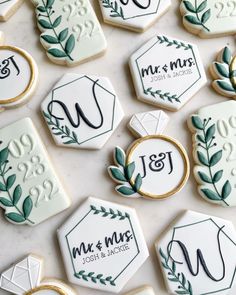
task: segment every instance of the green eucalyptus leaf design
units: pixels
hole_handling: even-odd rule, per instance
[[[179,294],[193,295],[192,285],[191,285],[190,281],[187,280],[185,275],[182,273],[177,272],[176,267],[176,263],[170,258],[168,254],[165,254],[161,248],[159,250],[159,254],[161,258],[162,267],[167,271],[167,275],[168,280],[174,283],[176,283],[177,289],[176,287],[175,293],[181,295]]]
[[[122,18],[124,21],[124,15],[122,7],[118,5],[117,1],[105,0],[101,0],[102,2],[103,7],[107,9],[109,9],[110,13],[110,16],[116,18]]]
[[[197,0],[193,1],[183,1],[183,4],[187,12],[184,17],[185,20],[189,23],[195,25],[200,26],[204,29],[209,32],[210,30],[206,25],[207,21],[210,19],[211,15],[211,9],[207,9],[207,5],[209,0]]]
[[[149,95],[150,95],[155,98],[156,96],[162,99],[163,100],[167,100],[171,103],[176,102],[180,102],[179,97],[178,99],[177,95],[173,95],[168,92],[163,93],[161,90],[153,90],[153,88],[151,87],[149,88],[145,90],[144,89],[144,94]]]
[[[216,69],[219,74],[220,75],[226,78],[229,78],[229,72],[228,68],[225,67],[224,64],[218,63],[220,62],[215,62],[214,64],[216,68]]]
[[[117,210],[115,211],[112,209],[111,208],[107,209],[105,207],[101,206],[98,208],[94,205],[91,205],[90,208],[93,212],[96,215],[100,214],[103,217],[109,217],[111,219],[116,219],[123,220],[127,218],[128,218],[129,220],[130,216],[127,212],[123,213],[121,211]]]
[[[5,208],[11,207],[12,211],[7,210],[8,213],[5,214],[6,218],[16,223],[24,223],[27,221],[32,224],[35,223],[29,219],[33,207],[33,203],[30,196],[26,197],[23,201],[22,209],[18,208],[18,203],[22,196],[22,189],[19,183],[15,186],[14,186],[17,179],[15,174],[8,175],[11,169],[10,164],[8,159],[9,153],[8,147],[0,151],[0,180],[1,178],[0,187],[0,195],[1,193],[0,201],[0,205]]]
[[[192,49],[192,46],[190,44],[186,44],[182,42],[172,39],[169,39],[165,36],[157,36],[157,38],[160,44],[166,44],[167,47],[174,46],[175,46],[176,49],[183,48],[185,49],[183,50],[188,50]]]
[[[114,158],[115,164],[118,166],[109,166],[108,169],[109,174],[114,181],[120,184],[122,184],[116,187],[116,191],[122,195],[126,197],[128,197],[134,195],[139,192],[142,184],[142,179],[140,174],[136,175],[135,178],[134,183],[132,180],[135,169],[135,163],[133,162],[126,164],[126,155],[124,151],[120,147],[116,147],[114,153]]]
[[[228,65],[230,65],[230,64],[232,60],[232,55],[231,50],[227,47],[226,46],[223,50],[222,55],[222,61]]]
[[[217,169],[217,167],[220,167],[220,162],[222,159],[223,150],[214,151],[212,154],[211,150],[216,148],[217,144],[215,141],[215,136],[216,128],[215,124],[209,125],[211,118],[206,119],[202,120],[199,116],[194,115],[191,119],[192,125],[197,132],[196,138],[196,142],[198,149],[196,153],[199,163],[208,169],[203,171],[198,171],[198,177],[203,185],[204,183],[209,184],[205,187],[200,189],[201,193],[208,199],[212,201],[223,202],[227,206],[229,206],[226,200],[230,195],[233,190],[230,183],[227,179],[221,189],[217,187],[217,183],[222,179],[223,175],[223,170],[214,171],[213,169]]]
[[[71,133],[71,131],[68,126],[64,125],[61,126],[59,120],[51,116],[50,114],[43,111],[43,114],[45,119],[47,123],[50,127],[52,131],[55,136],[59,136],[63,139],[65,139],[66,140],[62,143],[68,145],[72,144],[76,144],[80,145],[77,134],[73,131]]]
[[[86,281],[90,281],[96,284],[99,283],[103,285],[109,285],[116,286],[114,280],[111,276],[106,277],[102,274],[97,274],[96,276],[95,272],[92,272],[86,273],[85,270],[82,270],[78,272],[73,275],[78,279],[81,279]]]
[[[224,80],[220,80],[216,81],[216,82],[219,87],[220,88],[225,91],[230,92],[235,92],[235,90],[231,83],[230,82],[222,81]]]
[[[54,20],[52,17],[54,14],[53,5],[56,0],[47,0],[45,4],[45,0],[40,0],[43,2],[37,7],[38,15],[38,23],[40,27],[41,27],[48,32],[41,35],[41,39],[45,42],[49,44],[49,49],[47,50],[48,54],[53,56],[53,57],[61,59],[62,58],[67,58],[72,61],[74,60],[71,55],[75,47],[75,38],[73,34],[68,37],[69,33],[69,29],[65,28],[58,32],[57,29],[61,25],[62,21],[62,15],[57,16]],[[56,47],[52,47],[53,44],[58,46]],[[51,31],[51,34],[48,33]]]

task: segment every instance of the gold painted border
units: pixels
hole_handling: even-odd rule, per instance
[[[0,46],[0,50],[9,50],[14,51],[24,57],[27,61],[30,67],[31,73],[31,75],[30,80],[26,88],[22,93],[17,96],[12,98],[8,98],[3,100],[0,100],[0,104],[6,104],[10,103],[15,102],[23,98],[31,89],[35,80],[35,70],[32,58],[25,52],[21,49],[17,47],[5,45],[4,46]]]
[[[236,56],[234,57],[233,58],[233,59],[230,65],[230,72],[235,72],[236,70]],[[231,79],[230,79],[234,87],[236,87],[236,77],[231,77]]]
[[[165,141],[167,141],[173,144],[179,151],[181,155],[184,162],[185,173],[184,174],[178,186],[171,191],[163,195],[154,195],[147,192],[145,192],[140,189],[138,192],[144,197],[151,199],[156,199],[162,200],[160,199],[165,199],[180,191],[188,180],[190,172],[190,165],[188,156],[185,150],[181,144],[172,138],[164,135],[150,135],[141,138],[135,141],[131,146],[128,151],[128,153],[126,162],[127,166],[131,161],[130,160],[134,151],[138,145],[147,140],[154,139],[161,139]],[[134,180],[131,179],[131,183],[134,184]]]
[[[32,295],[36,292],[43,290],[50,290],[58,292],[58,294],[63,295],[68,295],[68,293],[60,288],[61,287],[50,285],[43,285],[39,286],[25,293],[25,295]]]

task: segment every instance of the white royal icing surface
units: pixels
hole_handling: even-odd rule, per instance
[[[236,258],[236,233],[233,224],[229,221],[220,218],[202,214],[191,211],[186,211],[183,215],[172,223],[159,239],[156,243],[156,250],[160,263],[167,289],[170,294],[217,294],[224,295],[229,293],[235,284]]]
[[[225,35],[235,34],[236,30],[236,0],[190,0],[186,1],[182,0],[180,7],[181,14],[183,15],[183,23],[186,29],[192,33],[198,35],[203,38],[208,38],[220,36]]]
[[[67,274],[68,279],[71,283],[96,289],[118,293],[141,266],[149,255],[147,248],[135,210],[131,208],[113,203],[89,197],[58,231],[59,242]]]
[[[43,46],[46,50],[49,58],[53,62],[70,66],[73,66],[78,64],[104,52],[107,46],[104,34],[89,0],[67,0],[57,1],[51,0],[47,2],[44,0],[32,0],[36,7],[36,15],[39,28],[42,33],[40,39]]]
[[[58,280],[50,279],[45,280],[41,281],[42,275],[43,260],[31,254],[19,262],[15,264],[1,274],[0,279],[0,288],[7,291],[17,295],[24,295],[28,292],[34,290],[33,295],[60,295],[62,294],[52,289],[55,287],[60,289],[61,291],[66,292],[66,295],[75,295],[74,291],[68,286],[64,283]],[[47,286],[47,289],[37,290],[36,289],[42,286]]]
[[[0,106],[1,109],[16,107],[27,102],[34,92],[37,85],[38,79],[38,68],[35,62],[31,56],[25,51],[19,48],[8,46],[0,46]],[[21,96],[18,100],[18,96]]]
[[[55,86],[44,100],[41,107],[45,120],[52,134],[53,138],[57,145],[68,147],[87,149],[100,149],[106,142],[113,133],[123,118],[124,114],[118,98],[112,85],[108,79],[103,77],[97,77],[78,74],[66,74]]]
[[[177,111],[195,95],[207,82],[205,72],[197,46],[189,43],[166,36],[158,35],[151,39],[133,54],[130,59],[130,67],[137,96],[138,99],[144,102],[168,109],[172,111]]]
[[[23,2],[23,0],[0,0],[0,21],[6,21],[14,14],[17,9]]]
[[[171,0],[147,0],[143,1],[137,0],[117,0],[113,1],[109,0],[99,0],[104,20],[107,23],[140,32],[144,31],[149,27],[161,16],[170,8],[171,4]]]
[[[195,166],[194,169],[194,176],[199,184],[198,191],[203,198],[210,202],[224,206],[236,206],[236,198],[235,194],[236,184],[236,171],[235,167],[236,153],[236,141],[235,137],[236,131],[236,101],[229,101],[201,108],[196,114],[192,115],[189,121],[190,130],[194,133],[193,137]],[[198,120],[194,125],[193,119]],[[204,124],[204,128],[202,130],[202,123]],[[225,117],[221,117],[223,113]]]
[[[0,147],[1,169],[1,174],[0,178],[3,188],[0,187],[1,193],[0,206],[5,209],[5,216],[8,221],[18,224],[22,224],[35,225],[64,210],[70,206],[70,201],[55,172],[45,148],[39,136],[35,127],[30,118],[26,118],[0,129],[0,136],[2,143]]]

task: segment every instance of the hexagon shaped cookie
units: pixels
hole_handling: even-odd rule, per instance
[[[23,2],[23,0],[0,0],[0,22],[3,21],[7,21],[16,11]]]
[[[118,98],[110,82],[107,78],[76,74],[65,74],[62,78],[55,86],[44,100],[41,106],[42,111],[50,131],[56,144],[60,146],[87,149],[100,149],[106,142],[120,123],[124,115]]]
[[[186,211],[181,217],[174,221],[167,230],[156,243],[156,249],[163,273],[166,285],[170,294],[219,294],[224,295],[228,294],[235,284],[236,264],[236,233],[233,224],[229,221],[220,218],[202,214],[192,211]]]
[[[143,32],[149,27],[161,16],[170,8],[171,4],[171,0],[143,0],[145,1],[137,0],[99,0],[103,16],[103,18],[106,23],[139,32]]]
[[[91,197],[90,196],[58,231],[59,242],[68,278],[71,283],[96,289],[118,293],[141,266],[149,255],[140,225],[135,210],[131,208]]]
[[[130,61],[130,67],[138,99],[147,103],[168,109],[172,111],[176,111],[182,107],[194,95],[205,85],[207,81],[204,68],[196,45],[191,44],[184,41],[165,36],[158,35],[151,39],[131,56]]]

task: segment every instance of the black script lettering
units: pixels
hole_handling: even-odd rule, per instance
[[[133,237],[132,232],[131,234],[130,230],[129,230],[124,233],[120,233],[114,232],[111,237],[105,237],[105,244],[108,249],[109,246],[113,246],[114,244],[118,244],[122,242],[129,242]]]
[[[4,79],[8,77],[11,73],[10,67],[9,67],[11,63],[13,65],[17,73],[16,74],[17,77],[20,73],[20,70],[14,58],[14,56],[12,56],[3,60],[0,66],[0,79]]]
[[[81,254],[85,254],[94,252],[92,248],[93,247],[93,243],[88,243],[86,246],[84,242],[82,242],[79,247],[73,247],[72,254],[74,259],[76,259],[77,255],[80,256]]]

